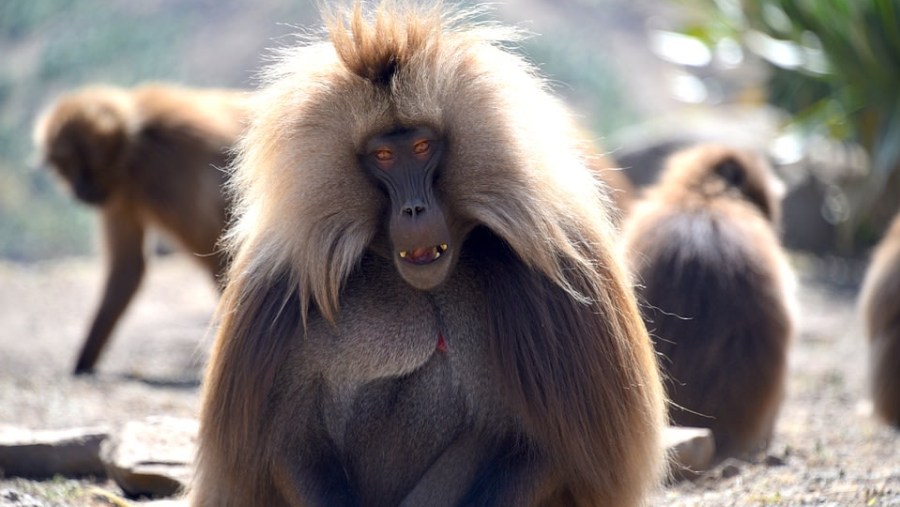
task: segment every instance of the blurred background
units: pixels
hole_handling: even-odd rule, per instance
[[[520,49],[540,66],[632,179],[641,184],[653,179],[659,158],[682,144],[701,139],[719,139],[767,151],[789,185],[784,228],[787,246],[822,254],[861,255],[875,242],[898,203],[897,161],[900,156],[900,8],[895,0],[560,0],[517,0],[494,6],[490,16],[514,23],[533,34]],[[251,3],[234,0],[7,0],[0,3],[0,259],[25,262],[97,253],[95,226],[90,210],[74,202],[34,157],[30,133],[35,117],[58,93],[90,83],[101,82],[128,86],[152,79],[202,86],[254,87],[254,74],[264,64],[268,49],[293,44],[295,34],[319,25],[314,1],[261,0]]]
[[[508,0],[492,5],[486,17],[517,25],[531,35],[518,49],[539,66],[629,178],[639,186],[653,181],[665,156],[688,143],[716,140],[768,154],[788,188],[781,233],[800,276],[798,326],[792,350],[788,396],[770,454],[761,464],[726,463],[699,481],[665,489],[652,504],[673,506],[770,505],[836,505],[900,505],[900,435],[869,417],[865,340],[856,309],[857,290],[869,253],[900,204],[900,0]],[[296,44],[296,35],[320,26],[316,0],[0,0],[0,438],[5,425],[35,429],[120,424],[154,414],[194,418],[218,293],[208,277],[184,254],[154,260],[136,298],[118,327],[95,377],[73,377],[68,373],[101,294],[104,269],[95,212],[76,201],[35,156],[31,133],[36,116],[60,93],[95,82],[129,86],[148,81],[171,81],[194,86],[251,88],[271,49]],[[60,480],[37,483],[6,477],[0,469],[0,506],[112,505],[84,497],[84,484]],[[46,501],[7,503],[6,487]]]

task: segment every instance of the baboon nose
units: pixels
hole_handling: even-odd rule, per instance
[[[415,218],[422,215],[426,212],[426,207],[424,203],[420,201],[408,203],[402,207],[401,212],[402,215],[409,218]]]

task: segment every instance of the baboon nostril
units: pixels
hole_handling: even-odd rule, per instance
[[[401,213],[413,218],[423,214],[426,210],[426,206],[421,204],[413,204],[402,207]]]

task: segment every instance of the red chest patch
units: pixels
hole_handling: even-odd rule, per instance
[[[448,347],[442,333],[439,332],[438,339],[436,347],[437,352],[447,353],[448,351]]]

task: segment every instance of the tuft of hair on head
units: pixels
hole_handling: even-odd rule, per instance
[[[440,37],[434,37],[448,24],[454,21],[445,16],[442,3],[438,1],[427,6],[418,6],[399,1],[388,0],[382,2],[367,16],[361,1],[354,2],[353,8],[343,16],[336,9],[322,13],[332,43],[341,61],[352,73],[369,81],[378,86],[388,86],[396,73],[405,66],[419,53],[438,41]]]
[[[488,10],[483,6],[464,9],[459,8],[449,9],[439,0],[432,2],[420,2],[400,0],[383,0],[372,8],[367,8],[362,1],[354,1],[352,8],[342,8],[339,4],[322,10],[322,15],[329,37],[341,63],[352,73],[380,87],[389,87],[393,77],[413,60],[424,53],[433,53],[439,50],[442,33],[454,32],[461,27],[476,39],[512,42],[522,37],[516,29],[502,28],[474,20]]]
[[[749,150],[715,144],[698,144],[671,155],[667,161],[661,182],[671,188],[682,188],[688,191],[711,198],[728,195],[738,196],[752,204],[772,222],[777,223],[780,219],[780,201],[784,194],[784,185],[774,173],[768,161],[758,153]]]
[[[746,169],[742,163],[733,156],[726,156],[714,165],[713,169],[714,173],[724,180],[728,185],[739,189],[744,183],[746,179]]]
[[[132,135],[137,128],[138,118],[132,98],[123,88],[107,85],[93,85],[77,90],[64,93],[43,109],[35,122],[32,132],[32,140],[37,150],[43,152],[49,149],[52,144],[56,142],[61,133],[69,129],[80,136],[87,135],[84,128],[89,127],[90,131],[98,135],[113,135],[117,133]],[[48,160],[39,160],[39,164],[46,164]],[[36,156],[45,157],[45,153]]]

